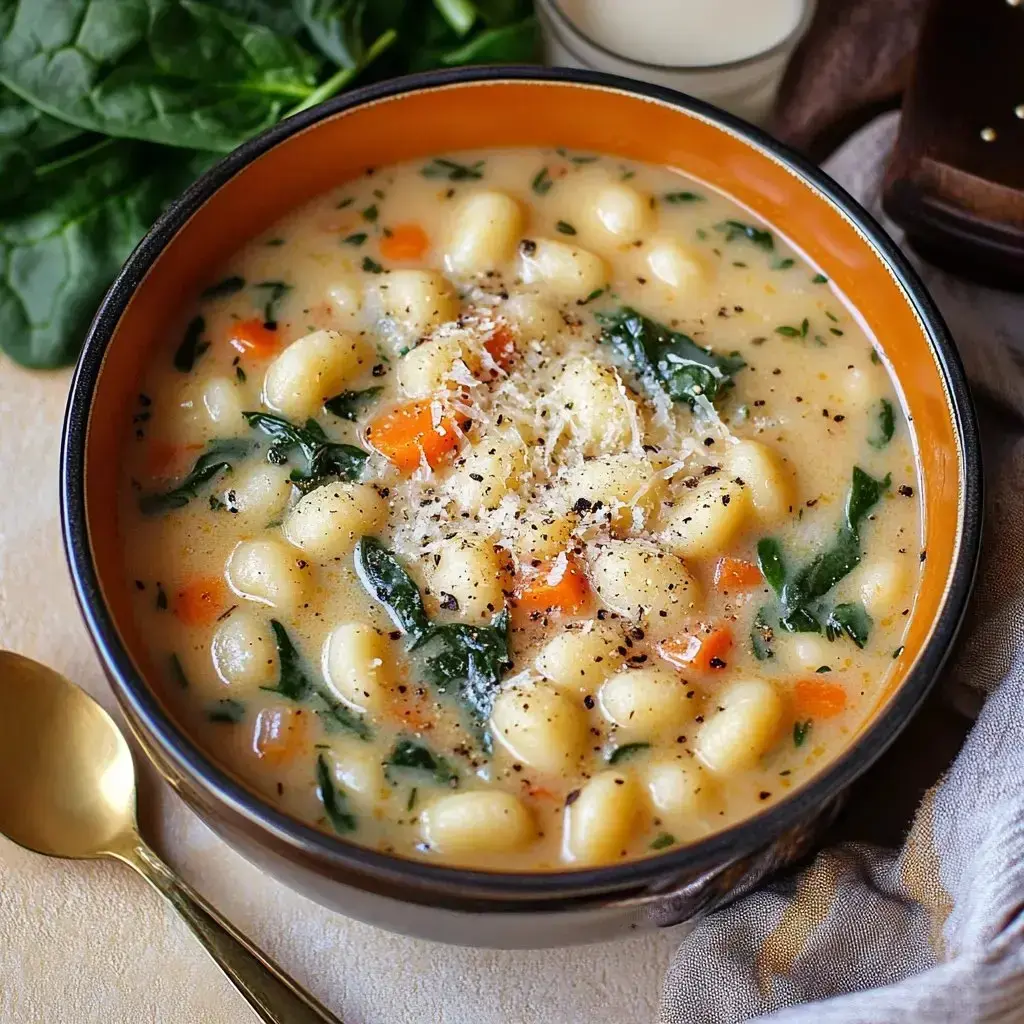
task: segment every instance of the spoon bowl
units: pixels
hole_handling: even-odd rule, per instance
[[[340,1024],[337,1018],[287,976],[278,965],[221,917],[213,907],[175,875],[143,841],[137,832],[135,771],[131,752],[115,721],[89,695],[55,671],[22,656],[0,650],[0,832],[19,845],[43,855],[74,859],[112,857],[132,867],[169,901],[260,1018],[270,1024]]]
[[[111,855],[135,829],[135,777],[131,751],[113,720],[88,694],[48,667],[11,652],[0,652],[0,830],[16,843],[35,852],[56,857],[78,859]]]

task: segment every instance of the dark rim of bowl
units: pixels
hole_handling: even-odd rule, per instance
[[[239,147],[200,177],[157,221],[133,252],[106,295],[89,330],[72,383],[61,446],[61,518],[65,550],[81,611],[117,694],[153,737],[174,768],[251,822],[326,866],[339,878],[356,884],[359,876],[425,893],[448,893],[504,910],[570,902],[601,894],[645,893],[673,878],[688,878],[746,857],[806,820],[859,776],[885,751],[929,692],[961,622],[974,577],[980,543],[982,499],[981,460],[976,418],[960,358],[937,309],[906,257],[871,216],[820,169],[758,129],[699,100],[668,89],[597,72],[529,66],[494,66],[428,72],[359,88],[281,122]],[[894,274],[925,328],[949,392],[961,453],[962,533],[944,602],[930,638],[891,702],[851,746],[799,789],[758,814],[686,847],[614,866],[540,873],[483,871],[444,866],[383,853],[331,836],[276,810],[216,765],[172,720],[134,666],[101,595],[86,525],[84,472],[87,431],[93,395],[108,343],[128,302],[161,251],[212,194],[252,160],[312,124],[362,104],[420,90],[502,80],[565,83],[629,93],[669,104],[724,128],[784,164],[810,187],[835,204],[866,238]]]

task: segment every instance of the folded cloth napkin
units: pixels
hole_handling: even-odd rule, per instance
[[[944,315],[964,359],[981,420],[987,491],[982,563],[971,609],[943,684],[967,686],[987,697],[975,725],[947,773],[926,793],[900,850],[849,842],[820,853],[807,869],[782,879],[702,921],[681,944],[666,975],[659,1024],[768,1020],[788,1024],[882,1024],[886,1022],[1024,1022],[1024,518],[1020,514],[1020,496],[1024,491],[1024,298],[969,285],[921,262],[909,253]],[[879,210],[882,173],[899,124],[894,113],[872,123],[847,142],[824,167],[877,217],[899,242],[902,234]]]

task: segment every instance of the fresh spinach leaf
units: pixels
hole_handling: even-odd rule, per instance
[[[279,668],[278,680],[275,686],[265,686],[260,689],[279,694],[286,698],[297,702],[306,699],[313,691],[313,686],[305,670],[300,656],[284,626],[277,619],[271,619],[270,624],[274,634],[278,654]]]
[[[384,389],[379,386],[359,390],[351,390],[345,391],[324,401],[323,405],[325,410],[336,416],[353,422],[357,421],[360,413],[366,405],[374,401]]]
[[[762,538],[757,545],[758,566],[764,578],[777,595],[781,596],[786,580],[786,567],[780,544],[773,538]]]
[[[841,603],[833,608],[825,623],[825,633],[830,642],[845,634],[860,648],[864,648],[868,640],[873,622],[870,615],[861,603]]]
[[[430,625],[419,589],[394,555],[378,539],[364,536],[357,544],[355,550],[355,565],[360,581],[371,596],[384,606],[394,623],[415,642],[428,632]]]
[[[690,191],[675,191],[663,195],[662,200],[670,204],[679,204],[705,201],[705,197],[697,193]]]
[[[305,462],[305,467],[292,469],[291,480],[302,490],[307,491],[335,476],[348,481],[359,480],[369,454],[352,445],[330,441],[315,420],[309,420],[304,427],[299,427],[282,417],[255,411],[247,411],[242,414],[249,426],[260,431],[275,441],[268,452],[268,460],[280,464],[288,460],[291,450],[298,449]]]
[[[245,440],[224,440],[211,442],[206,452],[197,459],[187,476],[174,488],[165,492],[143,496],[139,502],[140,511],[145,515],[153,515],[184,507],[198,495],[200,487],[221,473],[230,473],[237,462],[245,458],[251,452],[251,445]]]
[[[443,66],[456,66],[470,64],[506,63],[529,63],[538,60],[538,35],[536,20],[531,16],[516,23],[482,31],[468,39],[463,45],[447,50],[439,55],[438,61]]]
[[[869,445],[876,449],[883,449],[888,445],[894,435],[895,429],[895,418],[893,404],[883,397],[879,402],[876,413],[876,430],[868,439]]]
[[[556,224],[556,230],[564,235],[573,236],[577,234],[576,228],[570,223],[560,219]]]
[[[310,699],[312,707],[328,732],[333,732],[339,729],[352,733],[364,741],[372,738],[373,732],[363,715],[358,714],[340,702],[325,686],[317,685],[315,692]]]
[[[356,232],[345,237],[341,240],[341,244],[350,245],[356,247],[363,245],[369,236],[364,232]]]
[[[230,698],[216,700],[207,706],[207,719],[212,722],[221,723],[236,724],[243,719],[246,708],[245,704],[238,700]]]
[[[534,193],[541,196],[546,195],[554,185],[554,182],[550,175],[548,167],[544,166],[535,176],[531,183],[531,188]]]
[[[811,718],[800,722],[794,722],[793,729],[793,742],[795,747],[799,747],[803,745],[813,725]]]
[[[341,835],[349,834],[357,830],[357,819],[348,809],[345,792],[336,784],[326,758],[321,752],[317,757],[316,774],[317,791],[327,818],[334,830]]]
[[[650,743],[646,742],[634,742],[621,745],[617,747],[608,755],[606,760],[609,765],[614,765],[621,761],[630,759],[641,751],[650,748]]]
[[[368,256],[364,256],[361,266],[364,272],[376,274],[383,273],[384,267],[379,263]]]
[[[732,376],[747,364],[737,355],[721,356],[699,346],[688,336],[676,332],[627,306],[614,313],[596,313],[597,318],[602,327],[602,340],[611,344],[620,355],[631,363],[643,379],[654,386],[661,386],[674,401],[688,404],[692,410],[705,402],[712,403],[732,384]]]
[[[227,277],[206,289],[201,293],[200,299],[211,299],[227,297],[236,294],[244,288],[246,283],[244,278],[236,275]]]
[[[891,484],[891,474],[887,474],[882,480],[875,479],[859,467],[854,467],[852,475],[851,487],[848,494],[845,512],[846,525],[852,532],[858,532],[861,523]]]
[[[649,849],[654,850],[659,850],[664,849],[673,845],[677,842],[676,838],[671,834],[664,832],[656,837],[649,845]]]
[[[428,772],[439,785],[456,785],[459,778],[458,773],[445,758],[435,754],[424,744],[410,740],[398,740],[385,762],[392,767]]]
[[[739,238],[746,239],[756,246],[770,252],[774,249],[774,240],[770,231],[737,220],[729,219],[715,225],[715,230],[725,234],[725,239],[727,243]]]
[[[441,693],[451,693],[459,698],[482,724],[488,720],[502,675],[512,666],[508,648],[509,612],[505,608],[492,619],[491,624],[478,626],[455,622],[431,625],[413,644],[411,649],[422,649],[424,677]]]
[[[761,607],[755,617],[750,636],[752,650],[756,659],[760,661],[768,660],[774,657],[774,651],[771,645],[774,639],[774,629],[773,620],[767,607]]]
[[[264,325],[271,329],[276,326],[280,304],[284,297],[291,291],[293,286],[283,281],[263,281],[253,285],[254,288],[264,293],[265,297],[264,304]]]
[[[210,342],[203,339],[205,328],[205,319],[201,316],[194,316],[187,326],[182,341],[176,350],[173,361],[175,369],[183,373],[190,373],[196,362],[210,346]]]

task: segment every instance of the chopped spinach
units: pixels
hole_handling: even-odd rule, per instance
[[[458,773],[445,758],[434,754],[425,744],[410,740],[398,740],[387,759],[386,764],[392,767],[422,771],[430,774],[439,785],[456,785],[459,778]]]
[[[483,178],[484,161],[480,160],[468,165],[446,158],[437,157],[431,161],[422,168],[420,173],[427,178],[442,178],[454,182],[470,180],[479,180]]]
[[[607,289],[603,287],[594,290],[588,294],[585,298],[576,300],[576,305],[581,306],[587,305],[605,293]]]
[[[795,747],[799,747],[803,745],[812,727],[812,720],[808,719],[801,722],[794,722],[793,729],[793,742]]]
[[[577,165],[584,165],[597,162],[601,159],[599,155],[587,154],[571,154],[565,149],[560,147],[555,151],[562,157]]]
[[[207,288],[201,294],[201,299],[211,299],[227,297],[235,294],[242,290],[245,286],[245,278],[236,275],[230,276]]]
[[[384,269],[382,265],[368,256],[364,256],[361,266],[363,271],[369,273],[378,274],[383,273]]]
[[[260,689],[279,694],[288,699],[298,702],[307,698],[313,691],[313,686],[305,670],[300,656],[283,625],[274,618],[270,623],[274,635],[278,654],[279,668],[278,680],[275,686],[265,686]]]
[[[241,721],[244,716],[246,708],[244,703],[235,699],[228,698],[216,700],[207,706],[207,717],[210,722],[236,724]]]
[[[672,835],[666,832],[662,832],[650,843],[649,848],[652,850],[661,850],[673,845],[677,842],[676,838]]]
[[[316,772],[317,791],[327,818],[334,830],[341,835],[350,834],[357,829],[357,818],[348,810],[345,792],[336,783],[326,758],[321,752],[317,755]]]
[[[368,235],[364,232],[356,232],[345,237],[341,240],[341,244],[345,244],[357,247],[365,243],[368,237]]]
[[[865,648],[873,622],[868,612],[861,603],[843,603],[835,606],[830,613],[825,623],[825,633],[830,642],[845,634],[860,648]]]
[[[361,215],[368,223],[374,223],[378,220],[379,214],[379,210],[377,204],[372,204],[361,211]]]
[[[140,511],[145,515],[153,515],[184,507],[198,495],[200,487],[221,473],[230,473],[237,462],[245,458],[251,452],[251,444],[243,439],[211,441],[207,450],[196,461],[187,476],[174,488],[165,492],[143,496],[139,502]]]
[[[555,225],[558,232],[566,235],[573,236],[577,234],[576,228],[571,224],[563,220],[558,220]]]
[[[676,332],[628,307],[624,307],[615,313],[597,313],[597,318],[602,327],[602,341],[610,343],[620,355],[631,363],[648,385],[662,387],[674,401],[688,404],[691,409],[713,402],[731,385],[733,375],[747,364],[737,354],[721,356],[699,346],[688,336]]]
[[[419,589],[394,555],[378,539],[364,536],[355,547],[355,567],[360,580],[366,589],[386,610],[394,623],[415,642],[427,632],[430,626]]]
[[[776,270],[786,270],[792,268],[795,264],[795,260],[791,258],[781,258],[771,264],[771,269]]]
[[[716,230],[725,234],[725,241],[730,242],[736,239],[746,239],[756,246],[770,252],[774,249],[774,240],[770,231],[736,220],[729,219],[713,226]]]
[[[807,336],[809,328],[809,320],[805,317],[799,326],[795,327],[788,325],[781,325],[775,328],[775,333],[785,337],[796,338],[796,337],[803,338]]]
[[[548,193],[555,183],[551,177],[547,166],[544,166],[535,176],[531,183],[531,188],[534,193],[542,196]]]
[[[609,753],[606,760],[609,765],[614,765],[621,761],[630,759],[641,751],[650,748],[650,743],[646,742],[634,742],[621,745],[617,747]]]
[[[176,350],[173,361],[174,366],[179,372],[188,373],[193,369],[196,362],[210,346],[210,342],[203,338],[205,331],[205,319],[201,316],[195,316],[187,325],[182,341]]]
[[[777,595],[781,596],[786,581],[786,568],[780,544],[773,538],[763,538],[757,545],[758,566],[764,578]]]
[[[384,389],[380,385],[360,390],[351,390],[345,391],[324,401],[323,406],[325,410],[338,417],[355,422],[364,406],[374,401]]]
[[[678,204],[705,201],[705,197],[697,193],[690,191],[675,191],[663,195],[662,200],[670,204]]]
[[[272,329],[276,325],[279,307],[282,300],[291,290],[293,286],[282,281],[264,281],[253,285],[254,288],[265,293],[266,297],[264,301],[264,324]]]
[[[868,438],[868,442],[871,447],[879,450],[887,446],[894,435],[895,429],[895,417],[893,405],[889,400],[883,398],[879,400],[876,415],[876,431]]]
[[[757,660],[764,661],[774,657],[774,651],[771,645],[774,639],[774,627],[768,607],[761,607],[755,617],[751,631],[751,647]]]
[[[829,280],[826,276],[820,273],[816,273],[811,279],[811,283],[816,284],[827,284]]]
[[[330,441],[318,423],[310,418],[304,427],[299,427],[282,417],[248,410],[242,414],[248,424],[274,440],[268,452],[268,460],[277,464],[285,463],[293,450],[298,449],[306,465],[292,469],[290,479],[302,490],[307,491],[333,477],[356,482],[361,476],[369,454],[352,445]]]

